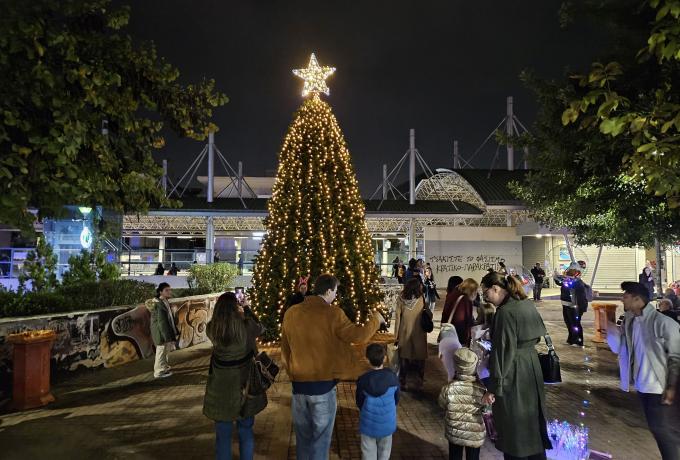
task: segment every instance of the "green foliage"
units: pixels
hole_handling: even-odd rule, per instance
[[[0,221],[32,232],[34,217],[27,209],[38,209],[40,217],[58,217],[67,203],[94,207],[98,205],[120,212],[145,211],[151,206],[177,204],[167,200],[156,184],[163,171],[152,159],[152,151],[165,143],[161,131],[165,125],[182,136],[202,139],[217,128],[209,121],[214,109],[224,104],[228,99],[216,90],[212,79],[186,85],[179,83],[179,71],[158,55],[152,43],[136,45],[123,30],[129,20],[129,8],[116,6],[109,0],[33,0],[3,3],[0,36],[0,179],[4,189],[0,196]]]
[[[187,277],[187,281],[192,288],[197,290],[197,292],[212,293],[222,292],[233,286],[233,280],[237,273],[237,269],[232,264],[226,263],[215,263],[206,265],[198,264],[192,264],[189,270],[189,274]]]
[[[315,95],[305,100],[295,115],[286,135],[280,152],[277,176],[271,198],[268,203],[267,234],[256,259],[250,297],[255,313],[267,328],[265,340],[271,341],[278,340],[281,314],[300,277],[311,276],[311,280],[323,273],[331,273],[339,279],[337,304],[341,306],[352,322],[363,323],[381,303],[383,295],[380,291],[371,240],[364,221],[365,212],[351,158],[339,125],[328,104]]]
[[[680,214],[680,0],[652,0],[638,3],[639,7],[629,13],[644,17],[651,16],[650,26],[646,27],[647,35],[646,42],[640,41],[626,53],[606,64],[594,63],[587,74],[573,76],[580,86],[563,111],[562,122],[566,125],[580,121],[579,128],[586,130],[595,127],[610,139],[625,139],[622,161],[626,178],[644,189],[647,194],[663,198],[669,207]]]
[[[623,246],[642,245],[652,247],[656,236],[664,243],[672,243],[680,237],[680,219],[671,211],[663,198],[648,195],[642,186],[628,176],[622,163],[628,140],[618,137],[611,140],[596,127],[580,127],[562,124],[563,111],[577,90],[571,82],[559,83],[541,81],[526,73],[523,78],[537,94],[540,110],[530,135],[512,139],[513,145],[530,147],[529,163],[532,170],[523,183],[512,184],[511,188],[532,212],[535,219],[553,229],[569,228],[575,235],[578,243]]]
[[[141,303],[155,295],[155,288],[153,284],[140,282],[132,280],[119,279],[95,282],[91,281],[73,285],[58,287],[54,292],[27,292],[23,293],[9,292],[0,292],[0,317],[7,316],[22,316],[57,313],[130,305]]]
[[[120,268],[115,264],[111,264],[106,261],[106,253],[97,246],[95,246],[92,252],[83,249],[80,254],[69,257],[69,269],[62,277],[62,281],[65,286],[87,282],[113,280],[120,278]]]
[[[25,270],[18,276],[20,291],[26,290],[26,282],[30,281],[32,290],[36,292],[50,291],[59,285],[56,274],[57,262],[57,258],[54,254],[51,246],[46,242],[44,236],[37,239],[36,249],[29,252],[23,266]]]

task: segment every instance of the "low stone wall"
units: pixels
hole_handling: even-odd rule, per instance
[[[100,366],[112,367],[152,356],[155,350],[150,334],[150,313],[144,304],[135,306],[113,307],[105,310],[73,312],[51,315],[0,319],[0,402],[6,398],[10,391],[13,347],[7,341],[7,336],[13,333],[30,330],[45,329],[55,330],[57,337],[52,348],[51,368],[54,374],[65,371],[72,371],[80,367],[91,368]],[[171,306],[179,333],[178,348],[185,348],[207,341],[206,328],[219,293],[215,294],[172,299]]]

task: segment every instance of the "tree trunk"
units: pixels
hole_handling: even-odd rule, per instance
[[[662,250],[660,242],[658,238],[655,238],[656,262],[655,278],[656,280],[657,293],[658,297],[663,297],[662,274],[661,275],[662,259]]]

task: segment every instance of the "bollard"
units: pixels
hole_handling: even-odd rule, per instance
[[[44,406],[55,400],[50,391],[50,368],[51,346],[56,337],[55,331],[50,330],[40,330],[8,335],[8,341],[14,345],[13,360],[13,397],[12,408],[16,410],[24,410]]]

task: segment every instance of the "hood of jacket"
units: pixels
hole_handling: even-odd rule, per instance
[[[413,309],[420,299],[421,298],[417,297],[413,299],[405,299],[403,298],[401,299],[405,307],[406,308],[410,310]]]
[[[395,374],[391,369],[385,368],[382,369],[370,371],[360,377],[358,384],[369,396],[378,397],[384,395],[390,387],[395,386],[398,384]]]
[[[146,300],[144,303],[145,307],[151,312],[156,309],[157,306],[160,300],[157,298],[153,298]]]

